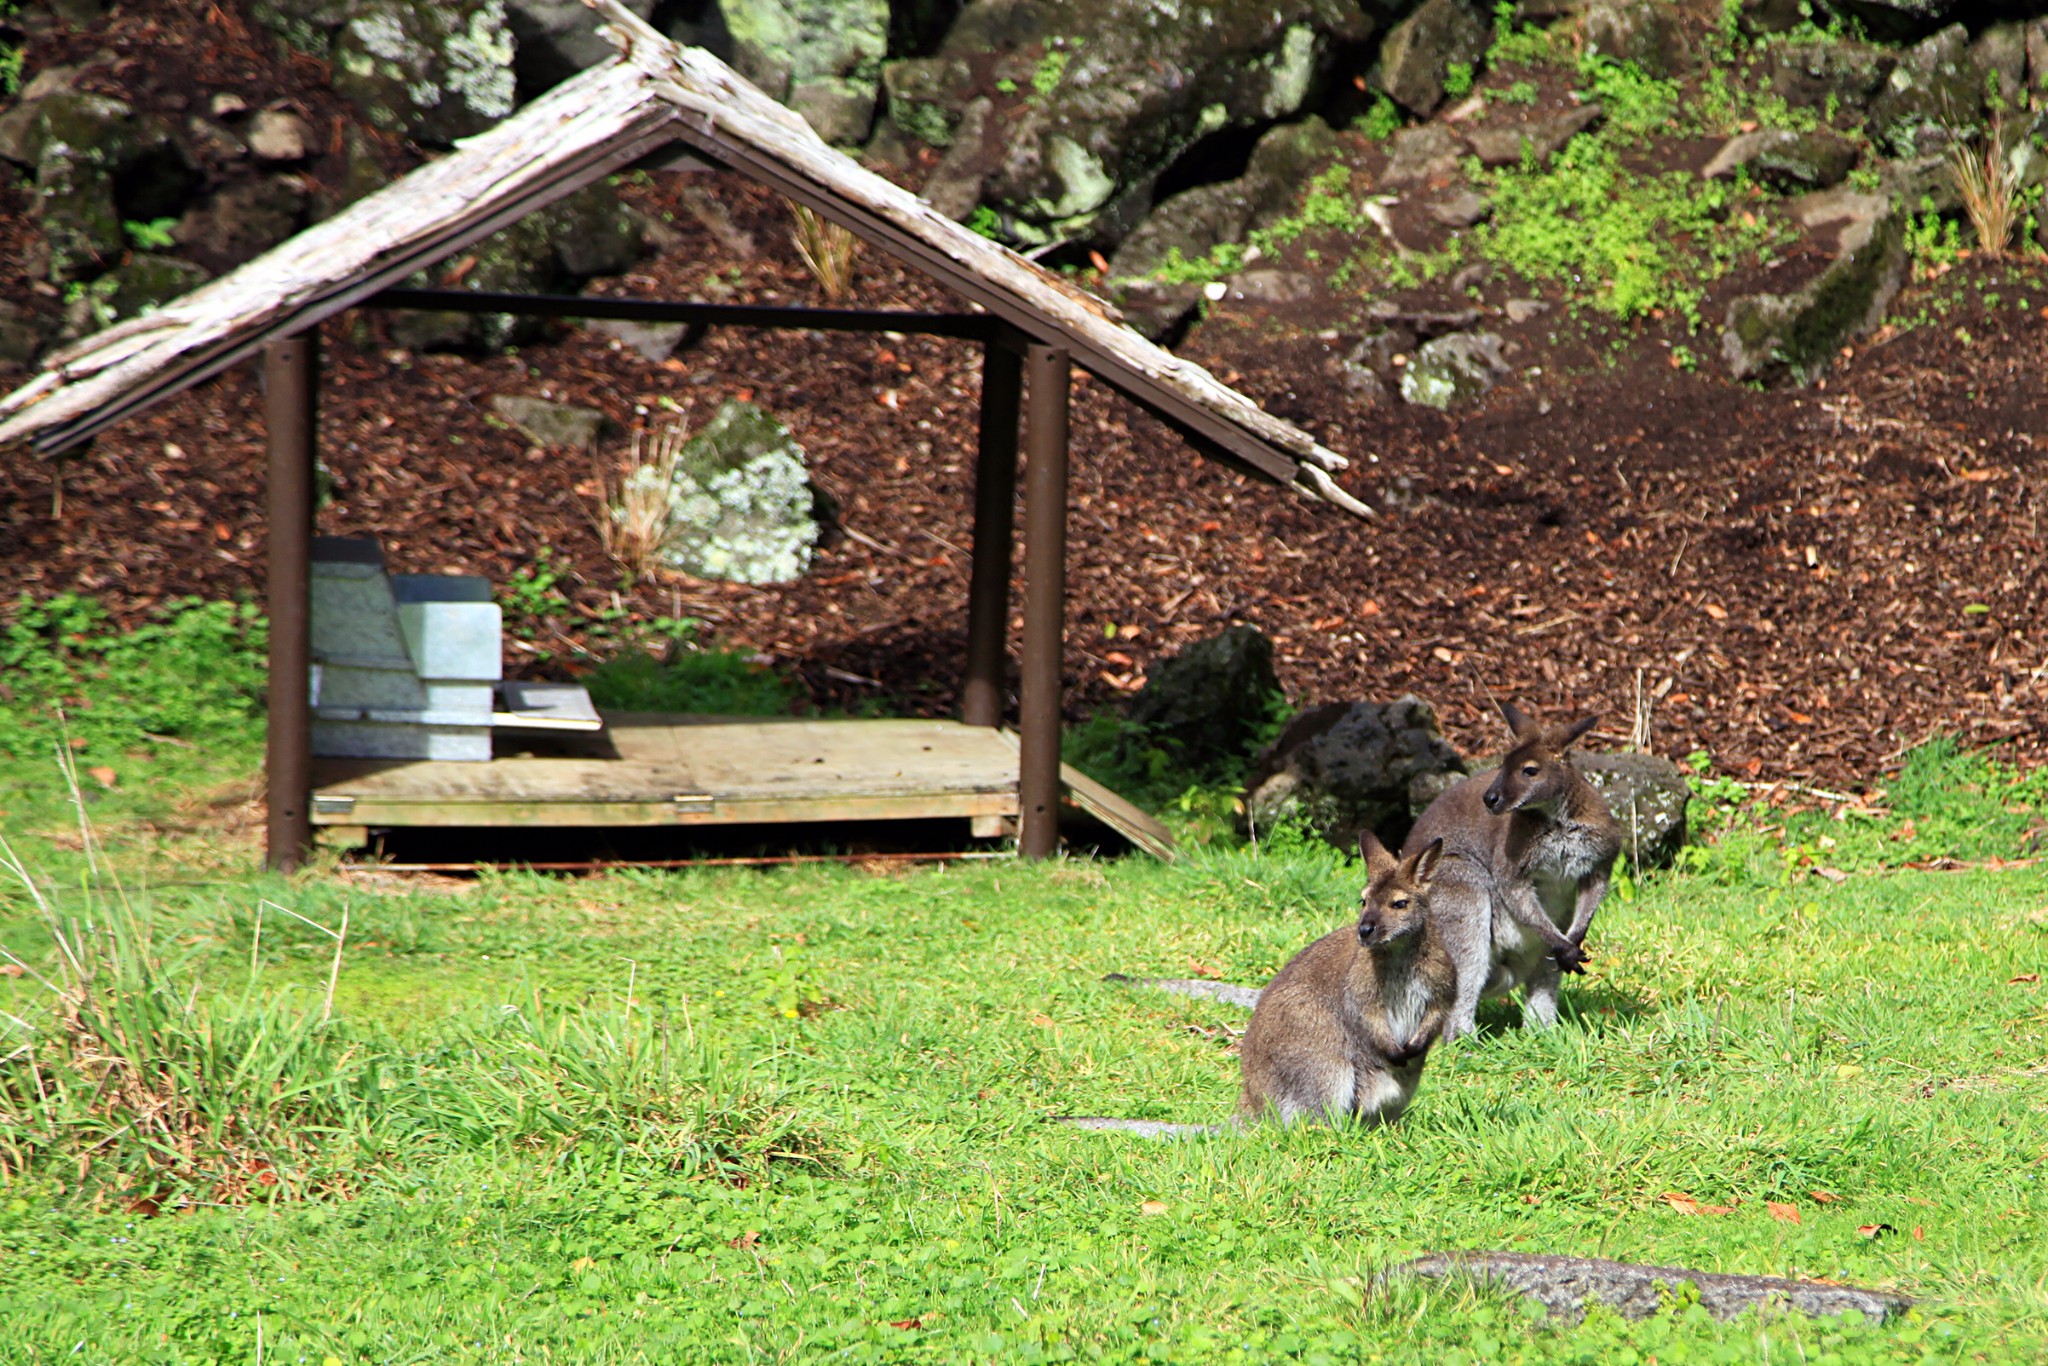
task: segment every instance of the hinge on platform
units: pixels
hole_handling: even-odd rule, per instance
[[[352,814],[356,799],[350,796],[315,795],[313,799],[312,810],[315,815],[331,815],[346,816]]]
[[[707,813],[715,810],[715,796],[708,794],[676,794],[673,798],[673,807],[677,812],[696,813]]]

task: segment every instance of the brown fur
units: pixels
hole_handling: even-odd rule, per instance
[[[1344,1113],[1365,1121],[1388,1121],[1401,1114],[1418,1084],[1427,1052],[1438,1037],[1455,992],[1457,973],[1429,915],[1432,879],[1442,857],[1441,845],[1426,846],[1398,862],[1367,832],[1360,841],[1370,871],[1357,924],[1328,934],[1297,954],[1263,990],[1240,1048],[1243,1082],[1238,1114],[1243,1123],[1270,1116],[1286,1122],[1303,1117],[1331,1120]]]
[[[1478,1000],[1526,985],[1525,1020],[1541,1028],[1555,1021],[1557,986],[1563,972],[1584,970],[1583,941],[1607,884],[1623,835],[1596,789],[1571,765],[1568,749],[1595,724],[1591,716],[1568,726],[1546,727],[1504,704],[1514,743],[1498,771],[1467,778],[1440,796],[1413,827],[1408,847],[1441,839],[1447,861],[1434,902],[1441,932],[1458,967],[1459,989],[1447,1035],[1470,1031]]]

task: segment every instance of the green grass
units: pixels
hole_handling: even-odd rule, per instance
[[[974,1361],[1396,1362],[2023,1361],[2048,1351],[2048,987],[2023,981],[2048,954],[2048,869],[2033,865],[1940,872],[1899,869],[1917,840],[1976,861],[2024,853],[2042,782],[1936,745],[1887,785],[1885,821],[1783,809],[1709,811],[1709,843],[1681,871],[1621,885],[1594,926],[1592,973],[1567,985],[1562,1026],[1534,1035],[1491,1006],[1481,1033],[1434,1056],[1416,1107],[1384,1131],[1301,1128],[1165,1145],[1049,1125],[1056,1113],[1218,1119],[1235,1098],[1234,1010],[1102,984],[1105,971],[1261,979],[1356,903],[1357,865],[1307,844],[1198,848],[1186,861],[956,866],[883,876],[842,869],[620,873],[578,880],[493,872],[466,884],[284,879],[188,864],[197,835],[140,839],[132,816],[103,820],[103,866],[120,871],[131,910],[39,821],[2,823],[60,924],[129,925],[153,944],[149,973],[118,996],[153,1045],[130,1052],[186,1077],[193,1112],[271,1114],[282,1131],[242,1133],[283,1175],[261,1191],[149,1162],[124,1134],[81,1171],[80,1149],[109,1130],[33,1130],[35,1085],[18,1057],[0,1071],[13,1166],[0,1193],[0,1335],[7,1361],[254,1362],[305,1362]],[[1923,1306],[1892,1327],[1754,1316],[1720,1325],[1684,1304],[1641,1324],[1548,1325],[1491,1293],[1408,1287],[1366,1303],[1365,1286],[1388,1263],[1437,1247],[1573,1252],[1721,1270],[1821,1276],[1908,1290]],[[60,984],[45,919],[18,878],[0,883],[0,941]],[[52,1080],[70,1066],[45,986],[0,977],[0,1008],[34,1026]],[[40,812],[62,808],[55,766],[33,757],[0,768]],[[200,1202],[152,1217],[126,1208],[143,1177]],[[328,1022],[321,1017],[343,913],[350,924]],[[1667,1192],[1732,1211],[1681,1214]]]

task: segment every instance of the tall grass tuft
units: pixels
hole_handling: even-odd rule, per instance
[[[793,201],[790,205],[793,219],[792,240],[807,267],[820,285],[828,301],[837,302],[850,294],[861,240],[848,229]]]
[[[680,1031],[626,999],[623,1007],[511,1008],[450,1022],[411,1046],[332,1014],[332,976],[324,1001],[261,987],[260,939],[253,941],[246,964],[220,970],[248,974],[239,991],[210,986],[197,950],[167,958],[149,923],[97,858],[80,810],[89,868],[74,901],[48,887],[0,837],[0,873],[32,903],[49,944],[33,955],[0,946],[0,955],[43,988],[40,1010],[0,1014],[0,1181],[34,1176],[72,1194],[146,1214],[177,1206],[348,1195],[385,1173],[452,1151],[522,1152],[585,1165],[631,1162],[733,1180],[751,1180],[773,1162],[829,1162],[828,1148],[800,1128],[771,1085],[697,1041],[686,1017]],[[346,921],[329,935],[339,973]]]
[[[623,469],[601,455],[598,473],[599,506],[596,524],[605,552],[633,582],[645,577],[654,566],[659,549],[669,534],[673,517],[672,491],[687,439],[684,425],[678,420],[652,433],[636,430]]]
[[[1995,119],[1980,141],[1955,136],[1948,153],[1949,169],[1982,253],[1995,258],[2003,255],[2020,215],[2021,168],[2007,152],[2002,120]]]

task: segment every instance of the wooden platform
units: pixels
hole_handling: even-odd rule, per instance
[[[316,826],[397,827],[600,827],[726,825],[948,818],[978,820],[985,831],[1018,814],[1018,748],[1014,734],[952,721],[905,719],[744,719],[608,712],[604,731],[588,735],[497,736],[497,757],[486,763],[315,758],[311,817]],[[1172,857],[1171,835],[1152,818],[1078,772],[1062,766],[1065,800],[1160,857]]]

